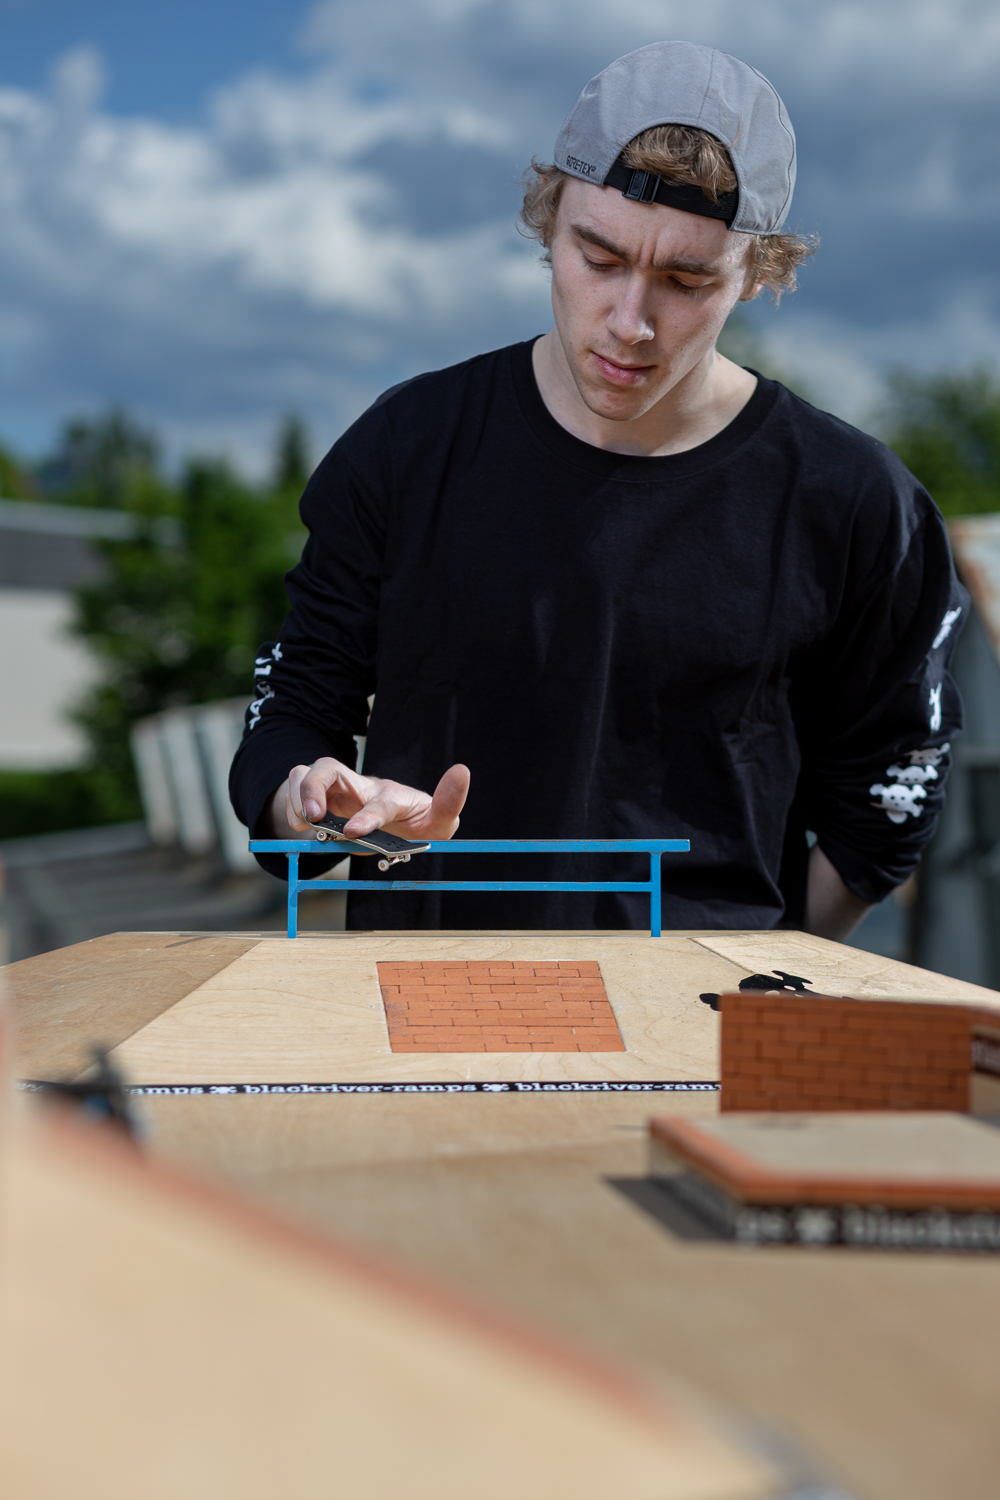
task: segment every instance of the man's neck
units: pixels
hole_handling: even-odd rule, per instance
[[[686,451],[705,443],[732,422],[752,396],[757,384],[756,377],[712,350],[677,382],[653,407],[634,421],[611,420],[593,412],[581,396],[556,328],[535,342],[533,353],[534,374],[543,403],[558,424],[584,442],[609,451],[640,457],[659,457]]]

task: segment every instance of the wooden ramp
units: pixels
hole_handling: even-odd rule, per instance
[[[791,975],[816,993],[923,996],[1000,1005],[994,993],[800,933],[706,933],[666,935],[517,933],[354,934],[288,939],[257,935],[119,934],[10,966],[7,972],[20,1038],[20,1076],[45,1078],[85,1069],[93,1043],[110,1046],[132,1084],[156,1086],[324,1083],[517,1082],[697,1083],[719,1079],[719,1020],[710,998],[755,975]]]
[[[800,1445],[846,1492],[881,1500],[994,1500],[1000,1455],[995,1393],[1000,1381],[1000,1259],[747,1247],[697,1239],[652,1201],[665,1195],[647,1181],[647,1123],[652,1114],[713,1117],[720,1097],[702,1081],[718,1079],[718,993],[798,983],[809,993],[935,998],[996,1009],[1000,995],[798,933],[675,933],[659,940],[628,933],[349,934],[288,940],[259,933],[122,933],[13,965],[6,971],[23,1078],[73,1075],[86,1067],[93,1042],[111,1045],[136,1083],[166,1092],[138,1099],[148,1156],[231,1185],[333,1237],[362,1243],[523,1319],[585,1341],[670,1389],[679,1381]],[[17,1360],[19,1387],[8,1363],[0,1392],[21,1466],[37,1455],[46,1487],[6,1484],[3,1495],[124,1495],[162,1495],[357,1494],[356,1473],[406,1495],[427,1493],[393,1469],[384,1413],[399,1410],[408,1455],[423,1452],[412,1422],[427,1417],[431,1388],[408,1354],[398,1356],[405,1379],[377,1382],[343,1288],[361,1284],[345,1269],[327,1303],[314,1262],[293,1277],[241,1226],[249,1259],[231,1271],[232,1218],[194,1225],[184,1210],[164,1238],[170,1263],[155,1256],[113,1192],[100,1235],[84,1211],[90,1177],[47,1156],[45,1230],[18,1229],[16,1333],[0,1339]],[[388,982],[389,965],[444,964],[478,1016],[477,1051],[393,1049],[389,1013],[404,998],[437,1027],[435,996],[402,996],[421,985]],[[548,1051],[536,1010],[549,963],[569,981],[598,978],[601,987],[559,984],[561,1019],[611,1039],[606,1004],[624,1050]],[[612,1446],[575,1449],[563,1406],[563,1449],[587,1455],[603,1494],[639,1493],[654,1465],[607,1476]],[[537,1467],[550,1495],[590,1494],[587,1477],[541,1454]],[[506,1493],[538,1493],[511,1468],[513,1416],[491,1441]],[[488,1052],[484,1035],[499,1010],[515,1011],[522,1050]],[[346,1478],[316,1435],[323,1420],[339,1443],[339,1400],[351,1419]],[[491,1491],[462,1434],[440,1459],[464,1458],[461,1494]],[[495,1001],[471,965],[511,969],[510,1006]],[[355,1350],[362,1402],[353,1404],[335,1353]],[[70,1282],[51,1260],[56,1246],[80,1248]],[[25,1391],[43,1382],[51,1413],[27,1412]],[[108,1336],[111,1360],[86,1358],[86,1342]],[[435,1493],[446,1500],[457,1468],[439,1468]],[[652,1081],[698,1085],[690,1092],[647,1093]],[[170,1483],[136,1488],[135,1474],[162,1470]],[[143,1348],[159,1349],[164,1396]],[[25,1195],[38,1174],[22,1163],[15,1174]],[[380,1322],[377,1348],[397,1359]],[[290,1458],[280,1444],[283,1430],[300,1446]],[[339,1080],[353,1092],[313,1092]],[[533,1454],[546,1434],[527,1427]],[[488,1433],[473,1412],[469,1433]]]
[[[547,1500],[563,1494],[582,1500],[758,1500],[775,1493],[774,1472],[677,1402],[653,1395],[623,1375],[458,1303],[416,1280],[399,1276],[328,1240],[323,1242],[142,1160],[127,1146],[36,1118],[5,1143],[0,1214],[3,1279],[0,1285],[0,1470],[3,1494],[14,1500],[119,1500],[139,1494],[146,1500],[256,1500],[342,1496],[357,1500],[463,1500],[472,1493],[486,1500]]]

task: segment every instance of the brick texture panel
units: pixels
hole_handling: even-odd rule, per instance
[[[626,1051],[596,962],[379,962],[377,966],[392,1051],[422,1053],[467,1052],[616,1052]]]
[[[856,1110],[903,1109],[968,1111],[972,1029],[986,1019],[996,1026],[998,1017],[973,1007],[827,997],[744,993],[721,996],[721,1109],[726,1110]]]

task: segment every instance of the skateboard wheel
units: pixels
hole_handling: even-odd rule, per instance
[[[380,859],[378,862],[378,868],[382,871],[387,871],[390,867],[390,861],[386,859]]]
[[[405,863],[410,862],[411,856],[409,853],[406,853],[401,856],[400,862]]]
[[[330,835],[326,830],[322,829],[316,829],[316,839],[321,842],[329,840]]]

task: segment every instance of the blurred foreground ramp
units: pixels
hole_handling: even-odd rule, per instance
[[[142,1161],[127,1144],[35,1116],[20,1120],[4,1151],[0,1304],[0,1487],[9,1500],[117,1500],[141,1494],[144,1500],[265,1500],[343,1495],[355,1500],[464,1500],[471,1492],[488,1500],[549,1500],[563,1495],[586,1500],[758,1500],[775,1493],[773,1473],[675,1402],[651,1395],[628,1378],[474,1310],[345,1248],[304,1234],[217,1192]]]
[[[648,1172],[647,1123],[653,1113],[712,1119],[718,1110],[719,994],[734,991],[922,997],[995,1009],[1000,995],[798,932],[674,933],[656,940],[635,932],[325,932],[290,941],[274,932],[128,933],[11,965],[5,972],[19,1048],[17,1075],[34,1079],[89,1040],[113,1041],[151,1161],[237,1192],[340,1246],[348,1240],[529,1326],[583,1344],[665,1390],[690,1389],[755,1432],[778,1434],[803,1457],[795,1500],[996,1500],[1000,1455],[1000,1256],[742,1246],[714,1238],[674,1213]],[[117,1362],[133,1383],[115,1419],[101,1417],[101,1444],[113,1448],[153,1403],[146,1354],[169,1319],[166,1367],[191,1371],[192,1405],[220,1399],[212,1380],[257,1414],[256,1380],[281,1424],[300,1367],[310,1378],[302,1409],[335,1424],[341,1377],[321,1363],[355,1344],[319,1320],[324,1350],[277,1331],[262,1294],[240,1293],[239,1314],[226,1311],[241,1279],[213,1259],[202,1327],[187,1317],[187,1250],[172,1250],[150,1294],[143,1277],[160,1263],[115,1212],[106,1241],[85,1227],[74,1177],[65,1181],[66,1207],[50,1215],[52,1243],[74,1247],[73,1278],[86,1273],[100,1309],[109,1274],[126,1310],[108,1316]],[[387,1019],[417,965],[491,979],[489,1007],[520,987],[528,966],[541,1004],[545,964],[599,975],[625,1050],[439,1050],[395,1050]],[[521,1493],[538,1492],[489,1458],[467,1462],[462,1494],[490,1492],[487,1470]],[[354,1424],[384,1466],[394,1441],[392,1422],[375,1423],[364,1408]],[[552,1500],[591,1493],[583,1481],[538,1463]],[[209,1475],[220,1468],[197,1408],[190,1421]],[[608,1495],[625,1496],[626,1468],[609,1480],[599,1455],[591,1465]],[[494,1446],[506,1465],[519,1428],[506,1418]],[[171,1430],[187,1430],[187,1397],[171,1395]],[[279,1493],[310,1494],[292,1466]],[[407,1378],[422,1402],[435,1386],[418,1373]],[[389,1412],[394,1378],[370,1402]],[[357,1494],[352,1478],[319,1493]],[[81,1382],[101,1387],[75,1352]],[[392,1495],[422,1493],[394,1476]]]

